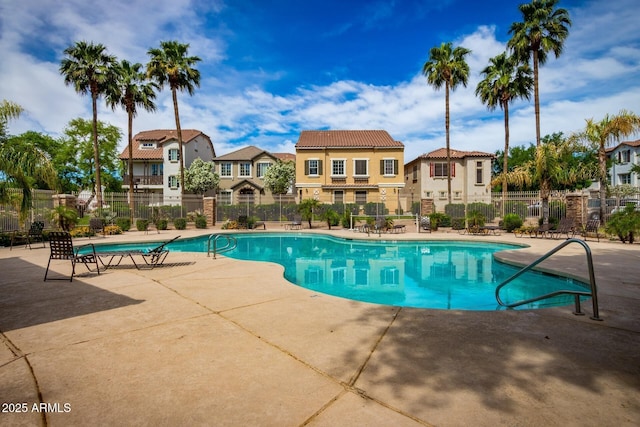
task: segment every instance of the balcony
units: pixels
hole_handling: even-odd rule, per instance
[[[163,175],[134,175],[134,186],[163,186]],[[128,187],[129,181],[129,175],[123,175],[123,185]]]

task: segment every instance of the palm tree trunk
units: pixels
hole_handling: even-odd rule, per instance
[[[509,141],[509,120],[508,101],[503,102],[504,115],[505,137],[505,143],[503,161],[503,172],[502,195],[502,218],[504,219],[505,213],[505,205],[507,197],[507,183],[506,174],[508,171],[508,163]]]
[[[450,124],[449,97],[449,84],[448,80],[445,84],[445,100],[446,104],[445,109],[446,110],[445,117],[446,143],[447,169],[448,203],[450,204],[452,203],[451,184],[451,169],[450,146],[450,130],[449,132]]]
[[[94,155],[95,177],[95,191],[97,199],[97,205],[100,210],[103,207],[102,200],[102,190],[100,172],[99,150],[98,141],[97,118],[97,98],[98,96],[97,91],[91,90],[92,99],[93,119],[93,137]]]
[[[181,202],[181,206],[184,206],[184,155],[182,134],[181,130],[178,107],[177,92],[176,88],[172,88],[172,95],[174,107],[175,120],[176,124],[177,135],[179,143],[180,157],[180,182]]]
[[[540,111],[539,88],[539,68],[538,53],[536,49],[533,52],[534,80],[534,106],[535,112],[536,134],[536,146],[539,147],[541,142],[540,127]]]
[[[129,185],[129,197],[130,219],[130,224],[133,224],[135,204],[134,203],[134,188],[133,165],[133,160],[132,137],[132,133],[133,113],[130,111],[128,111],[128,149],[129,159],[128,163]]]

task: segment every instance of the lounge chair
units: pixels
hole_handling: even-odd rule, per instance
[[[83,263],[88,270],[92,271],[88,264],[95,264],[97,273],[100,273],[98,262],[98,258],[95,251],[95,246],[90,243],[74,249],[71,236],[68,232],[51,232],[49,235],[50,251],[50,255],[43,281],[47,280],[51,260],[66,260],[71,261],[72,267],[72,271],[68,281],[72,281],[75,273],[75,267],[77,263]],[[51,280],[66,280],[66,278],[58,278],[48,279]],[[84,252],[84,248],[90,248],[90,251]]]
[[[290,224],[285,224],[285,229],[294,230],[300,230],[302,227],[302,220],[300,215],[295,215],[293,220]]]
[[[124,258],[129,257],[133,263],[137,270],[142,266],[135,261],[134,255],[141,256],[146,266],[152,269],[157,266],[162,264],[170,251],[165,247],[180,237],[179,235],[153,248],[146,250],[135,249],[118,251],[97,251],[96,254],[100,262],[105,269],[117,266],[121,263]]]
[[[563,234],[567,236],[567,239],[571,238],[575,236],[576,232],[574,225],[574,220],[571,218],[564,218],[560,220],[557,229],[553,230],[549,230],[547,233],[549,238],[558,238]]]
[[[382,233],[387,231],[387,221],[385,217],[381,216],[377,217],[376,217],[374,225],[374,232],[376,232],[380,235]]]
[[[422,216],[420,220],[420,226],[423,230],[428,232],[431,233],[431,230],[430,217],[426,216]]]
[[[40,241],[43,245],[43,247],[46,247],[43,232],[44,226],[44,222],[40,221],[36,221],[31,224],[29,229],[26,233],[19,231],[14,231],[11,236],[10,249],[19,241],[25,243],[25,248],[28,247],[31,249],[31,244],[35,242]]]
[[[104,237],[105,230],[104,229],[104,224],[101,218],[91,218],[89,222],[89,230],[95,234],[102,233]]]

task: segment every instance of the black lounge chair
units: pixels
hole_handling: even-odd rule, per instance
[[[90,243],[76,248],[73,245],[71,235],[67,232],[51,232],[49,235],[50,251],[50,255],[44,278],[46,282],[51,260],[66,260],[71,261],[72,267],[72,271],[68,281],[72,281],[75,274],[75,267],[77,263],[83,263],[90,272],[92,271],[88,264],[95,264],[97,273],[100,273],[99,267],[94,245]],[[88,247],[92,249],[88,252],[84,253],[80,253],[83,249]],[[51,280],[66,280],[66,278],[58,278],[48,279]]]
[[[290,223],[285,225],[285,229],[296,230],[300,230],[302,227],[302,220],[300,215],[295,215],[293,221]]]
[[[105,231],[104,224],[101,218],[91,218],[89,222],[89,230],[95,234],[102,233],[104,237]]]
[[[105,269],[119,265],[125,257],[129,257],[133,263],[137,270],[141,268],[140,264],[136,263],[134,255],[138,255],[141,256],[146,266],[152,269],[158,265],[162,265],[169,252],[166,246],[179,238],[181,236],[177,236],[165,242],[164,242],[158,246],[148,250],[139,250],[135,249],[129,250],[96,252],[98,259]]]
[[[592,220],[588,220],[585,226],[584,227],[582,235],[583,235],[585,241],[586,241],[589,233],[593,233],[596,237],[598,242],[599,242],[599,233],[600,221],[596,219]]]
[[[44,226],[44,222],[40,221],[36,221],[31,224],[29,229],[26,233],[19,231],[14,231],[11,236],[10,249],[19,241],[25,243],[25,248],[28,247],[32,250],[31,244],[38,241],[42,243],[43,247],[46,247],[43,232]]]
[[[571,218],[564,218],[560,220],[557,229],[553,230],[549,230],[547,233],[549,238],[558,238],[563,234],[567,236],[567,239],[571,238],[575,236],[576,232],[574,225],[574,220]]]

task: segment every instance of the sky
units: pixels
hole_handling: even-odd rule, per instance
[[[91,100],[65,85],[59,70],[64,50],[80,40],[103,44],[116,58],[146,64],[149,59],[147,51],[167,39],[189,44],[189,55],[198,56],[201,81],[193,95],[178,93],[181,127],[201,130],[211,138],[218,156],[252,144],[270,152],[295,152],[294,146],[302,130],[383,129],[405,145],[405,163],[445,145],[445,92],[428,85],[421,71],[431,48],[446,42],[472,50],[466,58],[470,68],[468,85],[451,92],[451,149],[493,152],[504,148],[504,118],[502,110],[489,111],[474,94],[488,60],[505,51],[511,24],[521,20],[520,1],[477,0],[229,0],[0,0],[0,98],[19,103],[26,112],[8,125],[11,135],[31,130],[59,137],[73,118],[91,119]],[[568,10],[573,24],[560,57],[551,56],[540,69],[541,135],[562,132],[566,135],[584,129],[586,118],[599,119],[624,109],[640,114],[640,13],[636,0],[561,0],[559,6]],[[510,146],[536,143],[533,98],[510,104]],[[175,128],[171,91],[166,87],[158,93],[156,113],[140,112],[133,122],[134,131]],[[112,111],[101,99],[97,118],[122,129],[121,150],[126,146],[127,115],[123,110]]]

